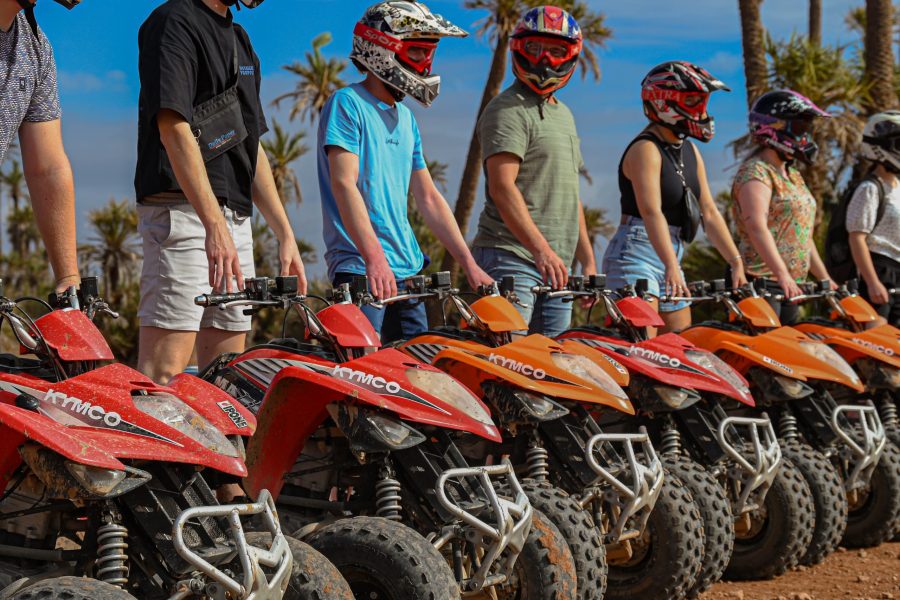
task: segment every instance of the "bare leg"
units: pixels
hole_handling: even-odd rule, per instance
[[[244,351],[248,332],[237,332],[211,328],[202,328],[197,339],[197,363],[201,370],[213,360],[224,353]]]
[[[662,333],[673,332],[678,332],[685,329],[691,325],[691,311],[689,306],[673,312],[667,312],[661,313],[661,315],[666,324],[662,329]]]
[[[139,345],[138,370],[154,381],[163,385],[167,384],[172,377],[181,372],[188,366],[197,335],[195,331],[169,330],[155,327],[143,326],[140,328]]]

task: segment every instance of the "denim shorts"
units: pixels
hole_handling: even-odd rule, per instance
[[[665,268],[650,241],[642,219],[627,215],[614,235],[603,257],[602,268],[607,277],[607,288],[617,290],[628,284],[633,285],[640,279],[646,279],[648,283],[648,293],[658,299],[665,288]],[[685,244],[680,237],[680,227],[669,226],[669,234],[679,262],[683,259]],[[659,312],[672,312],[691,306],[688,302],[681,301],[676,303],[660,303]]]

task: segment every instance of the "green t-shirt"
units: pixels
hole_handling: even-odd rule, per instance
[[[548,102],[517,81],[488,104],[478,123],[477,129],[485,160],[499,153],[510,153],[520,158],[521,162],[516,184],[523,196],[532,219],[551,247],[567,265],[573,263],[579,230],[579,174],[583,161],[573,115],[565,104]],[[506,226],[486,187],[486,204],[480,216],[474,247],[503,249],[531,262],[534,257]]]

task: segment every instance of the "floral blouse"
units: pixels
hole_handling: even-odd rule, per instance
[[[816,202],[798,170],[789,166],[787,179],[774,166],[759,158],[750,158],[741,165],[733,182],[732,193],[735,200],[732,208],[737,226],[738,245],[748,276],[772,278],[774,274],[753,246],[741,215],[740,205],[736,200],[738,191],[743,184],[755,180],[761,181],[771,189],[772,193],[767,219],[768,228],[774,238],[777,249],[793,278],[798,281],[804,281],[808,274],[811,260],[809,251],[816,213]]]

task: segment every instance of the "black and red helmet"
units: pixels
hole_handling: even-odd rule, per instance
[[[712,92],[719,90],[730,91],[727,86],[704,69],[684,61],[671,61],[655,66],[645,77],[642,83],[642,97],[645,115],[653,122],[668,128],[681,137],[689,136],[707,143],[715,134],[714,119],[707,112],[709,97]]]
[[[791,90],[776,90],[764,94],[755,101],[749,114],[749,125],[751,134],[757,143],[773,148],[787,160],[796,158],[810,165],[815,160],[818,148],[812,137],[813,119],[832,116],[820,108],[808,98]]]
[[[527,11],[522,17],[511,36],[510,45],[513,71],[517,78],[538,94],[548,95],[565,86],[573,75],[583,44],[581,29],[575,19],[563,9],[553,6],[540,6]]]

